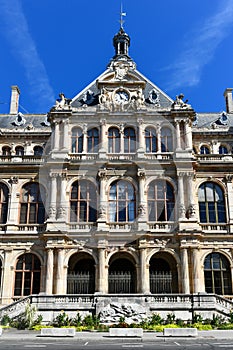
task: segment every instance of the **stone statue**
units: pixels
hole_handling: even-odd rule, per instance
[[[70,109],[71,105],[70,104],[72,100],[71,99],[67,99],[64,94],[65,93],[60,93],[59,95],[60,99],[57,99],[54,108],[56,110]]]

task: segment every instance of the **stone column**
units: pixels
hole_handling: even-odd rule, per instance
[[[63,294],[64,292],[63,287],[64,267],[64,249],[60,248],[58,249],[57,250],[57,267],[56,284],[56,294]]]
[[[69,133],[68,126],[69,122],[66,118],[66,120],[63,120],[63,125],[62,123],[63,128],[63,132],[62,135],[63,133],[62,148],[65,149],[69,149]]]
[[[107,213],[105,193],[106,179],[107,181],[106,175],[106,171],[104,170],[100,170],[98,173],[99,180],[100,184],[100,194],[99,199],[98,218],[98,230],[101,230],[106,229],[106,217]]]
[[[99,293],[107,293],[108,291],[108,275],[106,269],[105,252],[105,248],[101,247],[102,248],[98,248],[98,258],[99,262],[98,269],[98,282],[97,289]]]
[[[193,281],[193,293],[197,293],[203,291],[201,290],[200,277],[200,263],[199,252],[198,248],[193,248],[192,251],[192,259]]]
[[[181,138],[180,129],[180,125],[179,121],[177,121],[175,122],[176,130],[176,147],[179,151],[181,148],[181,141],[180,136]]]
[[[139,197],[138,216],[138,221],[139,227],[137,228],[141,230],[145,229],[146,231],[147,227],[147,223],[146,225],[147,220],[147,216],[146,209],[147,208],[145,196],[145,170],[143,169],[138,169],[138,173],[139,187]]]
[[[56,216],[57,198],[57,178],[58,174],[54,173],[51,173],[50,176],[51,181],[50,186],[50,195],[49,212],[49,219],[51,220],[55,220]]]
[[[83,129],[83,151],[82,153],[86,154],[88,150],[87,134],[87,126],[88,125],[84,124]]]
[[[124,124],[121,124],[120,127],[120,153],[123,154],[124,152]]]
[[[59,123],[60,122],[56,121],[54,123],[54,129],[53,131],[54,135],[53,140],[54,138],[54,150],[59,150],[60,140],[60,130]]]
[[[186,121],[184,126],[185,128],[185,141],[186,149],[191,150],[192,150],[192,133],[191,126],[189,121],[190,120]]]
[[[19,178],[15,176],[10,178],[9,182],[11,186],[11,190],[9,192],[9,198],[7,224],[9,230],[9,226],[12,225],[18,224],[18,211],[19,199],[17,195],[18,179]]]
[[[188,172],[187,172],[186,176],[187,188],[187,194],[188,212],[188,218],[191,219],[197,219],[196,216],[196,210],[194,202],[193,193],[193,174]]]
[[[12,297],[14,282],[14,269],[12,265],[12,256],[13,250],[9,248],[4,250],[4,258],[2,268],[2,273],[1,292],[1,302],[4,306],[4,304],[8,304],[12,302]]]
[[[159,124],[157,127],[157,153],[161,153],[161,127]]]
[[[139,118],[138,121],[138,147],[137,152],[138,154],[142,154],[144,157],[145,149],[145,145],[144,128],[143,119]]]
[[[100,140],[99,157],[102,158],[106,158],[106,154],[108,151],[108,138],[106,134],[106,121],[107,120],[103,119],[100,121],[101,129],[100,136]]]
[[[147,249],[145,248],[141,248],[140,251],[140,284],[141,288],[140,292],[143,293],[150,293],[150,291],[149,268],[146,263],[146,259]]]
[[[61,179],[60,194],[60,200],[58,212],[58,219],[66,220],[67,218],[67,210],[68,204],[66,201],[66,191],[67,181],[67,177],[66,173],[63,173],[59,175]]]
[[[52,248],[48,248],[47,251],[47,257],[46,274],[46,285],[45,290],[46,294],[50,295],[53,294],[53,279],[54,257],[53,250]]]
[[[181,263],[182,281],[182,293],[187,294],[191,293],[190,292],[190,288],[189,273],[188,257],[188,253],[187,248],[181,248]]]
[[[228,209],[229,220],[230,226],[229,224],[229,229],[232,234],[233,230],[233,188],[232,181],[233,177],[231,174],[227,174],[225,178],[227,189],[226,206]]]
[[[179,210],[179,219],[184,219],[185,217],[185,211],[184,194],[184,188],[183,175],[184,174],[180,173],[178,175],[178,190]]]

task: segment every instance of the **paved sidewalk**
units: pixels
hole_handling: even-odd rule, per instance
[[[15,329],[3,329],[1,339],[16,339],[20,340],[27,339],[39,339],[37,338],[44,339],[48,337],[40,337],[40,331],[19,330]],[[113,339],[117,339],[120,341],[122,339],[126,340],[127,338],[122,338],[109,337],[107,332],[99,332],[92,331],[88,332],[76,332],[75,339],[86,340],[86,341],[91,340],[97,340],[112,341]],[[233,330],[212,330],[210,331],[198,331],[198,338],[203,338],[208,339],[206,338],[219,339],[233,339]],[[163,333],[155,332],[143,332],[143,338],[133,338],[139,341],[158,341],[162,338],[170,339],[173,337],[163,337]],[[49,337],[51,339],[59,339],[59,337]],[[172,338],[178,338],[177,336]],[[187,337],[187,338],[191,339],[191,337]],[[128,338],[128,339],[132,340],[132,338]],[[68,338],[71,339],[73,338]]]

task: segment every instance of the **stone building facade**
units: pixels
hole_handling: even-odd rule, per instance
[[[0,116],[0,160],[1,164],[0,181],[0,258],[1,272],[0,297],[2,306],[32,294],[47,295],[171,294],[212,293],[232,298],[233,276],[233,190],[232,186],[233,166],[233,112],[232,89],[225,90],[226,111],[221,113],[196,113],[181,93],[174,100],[137,70],[135,62],[129,55],[130,38],[122,27],[113,39],[115,54],[103,74],[72,99],[67,99],[62,92],[48,114],[33,115],[18,113],[19,89],[16,85],[12,87],[10,114]]]

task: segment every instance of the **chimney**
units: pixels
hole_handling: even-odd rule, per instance
[[[229,113],[233,113],[233,103],[232,94],[233,88],[227,88],[224,93],[224,95],[226,103],[226,112]]]
[[[10,114],[14,114],[14,115],[18,114],[19,100],[20,91],[18,87],[19,86],[11,86],[11,95],[10,110]]]

